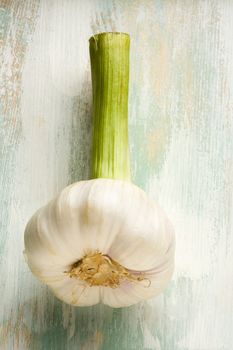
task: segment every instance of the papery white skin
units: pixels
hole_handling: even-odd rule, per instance
[[[144,191],[131,183],[126,181],[107,179],[95,179],[91,180],[78,182],[66,188],[52,201],[35,213],[27,225],[25,232],[25,253],[29,267],[35,276],[50,287],[58,298],[67,303],[78,306],[89,306],[101,302],[112,307],[119,307],[128,306],[157,295],[162,292],[170,280],[174,269],[174,260],[175,240],[173,228],[163,212],[158,205],[148,198]],[[143,272],[145,277],[144,281],[124,281],[116,288],[97,286],[90,286],[84,281],[69,276],[63,272],[70,270],[72,264],[83,258],[89,251],[97,251],[106,254],[133,273]]]

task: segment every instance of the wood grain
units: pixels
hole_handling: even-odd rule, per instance
[[[97,349],[112,350],[150,349],[161,350],[231,350],[233,346],[233,232],[233,180],[233,1],[134,0],[130,1],[98,0],[49,0],[6,0],[0,2],[0,133],[1,156],[0,161],[0,296],[0,349],[34,349],[51,350],[68,349],[93,350]],[[36,281],[29,271],[23,257],[23,235],[25,224],[33,212],[59,192],[66,185],[89,176],[91,128],[91,90],[88,39],[93,33],[117,30],[131,34],[131,59],[129,115],[131,164],[134,182],[141,187],[164,207],[175,226],[177,238],[176,270],[169,288],[159,298],[128,308],[115,310],[101,305],[89,308],[73,308],[58,301],[45,286]]]

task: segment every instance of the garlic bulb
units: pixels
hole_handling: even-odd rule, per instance
[[[101,33],[90,38],[90,49],[93,95],[93,123],[92,180],[78,182],[65,188],[58,196],[35,214],[28,223],[25,232],[25,255],[31,271],[37,278],[50,287],[56,296],[67,303],[78,306],[88,306],[101,302],[112,307],[128,306],[159,294],[166,286],[171,278],[174,267],[174,257],[175,239],[172,227],[162,210],[140,189],[130,182],[130,167],[128,141],[128,91],[129,69],[129,35],[121,33]]]
[[[174,235],[173,230],[163,211],[138,187],[126,181],[107,179],[97,179],[78,182],[64,189],[59,196],[37,212],[28,223],[25,233],[25,251],[29,267],[35,276],[50,287],[58,298],[70,304],[78,306],[88,306],[101,302],[112,307],[120,307],[127,306],[157,295],[161,292],[170,280],[174,266]]]

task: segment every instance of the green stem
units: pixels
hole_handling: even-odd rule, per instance
[[[120,33],[101,33],[90,38],[90,52],[92,79],[93,103],[93,124],[94,128],[93,133],[92,164],[92,178],[108,178],[130,180],[130,169],[128,139],[128,93],[129,71],[129,51],[130,39],[128,34]]]

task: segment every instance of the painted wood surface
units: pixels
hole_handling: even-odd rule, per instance
[[[0,349],[33,349],[52,350],[67,349],[96,350],[152,349],[161,350],[233,350],[233,226],[233,44],[233,1],[136,0],[127,1],[119,0],[48,0],[0,0],[0,141],[1,147],[0,170],[0,280]],[[92,34],[102,31],[123,31],[131,34],[131,59],[129,115],[131,163],[134,182],[144,189],[165,208],[175,227],[177,238],[176,271],[168,289],[158,298],[124,309],[112,309],[100,305],[89,308],[73,308],[61,303],[31,275],[23,257],[23,235],[25,224],[33,212],[59,192],[66,185],[89,176],[91,128],[91,89],[88,39]]]

